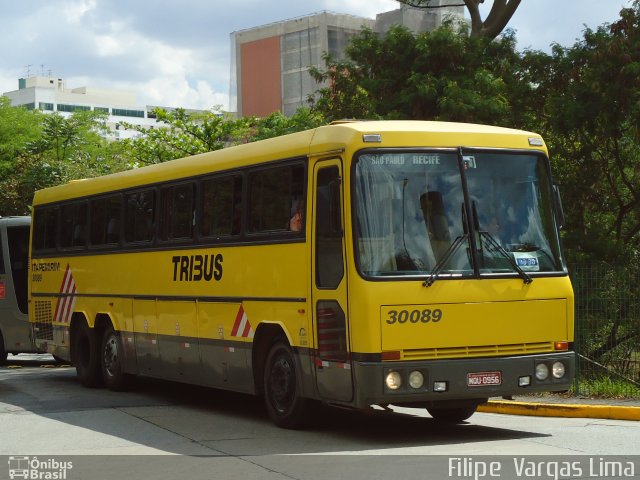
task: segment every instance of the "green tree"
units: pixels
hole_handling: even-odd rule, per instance
[[[230,146],[286,134],[319,126],[325,121],[321,114],[307,109],[300,109],[292,117],[286,117],[278,111],[264,118],[249,117],[237,119],[217,111],[209,111],[193,114],[179,108],[170,112],[160,109],[155,111],[159,125],[154,128],[130,125],[126,126],[137,131],[139,135],[135,138],[123,142],[126,153],[133,165],[143,165],[159,163],[174,159],[220,149]]]
[[[163,162],[174,159],[220,149],[233,144],[242,142],[245,137],[249,135],[250,123],[247,119],[233,119],[222,113],[215,111],[207,111],[200,113],[190,113],[183,109],[168,111],[161,109],[155,109],[158,127],[148,127],[125,124],[127,128],[137,131],[139,136],[124,141],[125,149],[133,164],[141,166]]]
[[[529,88],[515,72],[521,58],[515,48],[514,32],[508,32],[500,39],[492,41],[482,37],[469,37],[464,29],[457,31],[449,24],[438,29],[416,35],[404,27],[394,26],[382,37],[367,28],[355,36],[347,50],[347,61],[337,61],[325,56],[326,70],[313,69],[311,73],[318,83],[326,84],[312,100],[313,108],[330,119],[349,118],[423,119],[434,120],[469,121],[492,124],[505,124],[524,123],[525,109],[513,109],[508,95],[513,92],[523,96]],[[515,104],[526,106],[523,101]]]
[[[0,99],[0,178],[5,178],[11,174],[15,167],[16,159],[26,151],[27,145],[39,138],[41,134],[40,114],[36,111],[12,107],[10,101],[7,97],[2,96]]]
[[[256,141],[285,135],[318,127],[326,123],[324,116],[319,111],[313,111],[308,108],[299,108],[294,115],[288,117],[280,112],[275,112],[268,116],[263,118],[254,118],[249,121],[254,125],[251,129],[251,133],[247,139],[249,141]]]
[[[5,215],[27,213],[35,190],[67,182],[71,180],[106,174],[126,169],[128,165],[118,142],[109,142],[106,137],[106,114],[95,112],[76,112],[66,118],[58,114],[44,115],[37,111],[26,111],[21,108],[10,107],[7,103],[7,118],[14,119],[13,128],[21,123],[15,121],[16,116],[22,116],[29,128],[22,129],[22,134],[18,134],[10,139],[5,138],[11,131],[11,126],[0,125],[0,135],[4,137],[0,142],[0,148],[10,153],[4,157],[5,170],[0,180],[0,188],[4,193],[0,201],[0,212]]]
[[[593,258],[610,261],[640,253],[640,127],[640,9],[637,2],[634,8],[622,10],[620,19],[611,25],[585,31],[584,38],[571,47],[565,48],[555,45],[552,54],[545,58],[539,54],[532,54],[532,63],[538,62],[539,72],[535,97],[546,99],[539,116],[540,126],[551,148],[555,171],[563,190],[568,222],[565,242],[575,258]]]

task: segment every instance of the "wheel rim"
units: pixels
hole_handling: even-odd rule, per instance
[[[271,367],[268,384],[269,397],[274,408],[280,413],[286,413],[291,407],[295,396],[296,386],[295,373],[292,362],[286,354],[281,354],[274,359]]]
[[[106,373],[110,376],[114,376],[117,372],[118,367],[119,363],[118,346],[117,338],[113,335],[109,335],[105,343],[103,355],[104,359],[104,366]]]

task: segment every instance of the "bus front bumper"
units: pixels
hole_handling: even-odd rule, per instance
[[[562,352],[555,353],[505,357],[412,361],[366,362],[354,362],[352,366],[356,388],[354,403],[357,408],[364,408],[370,405],[395,404],[393,405],[428,404],[441,401],[468,400],[482,401],[492,397],[519,395],[540,392],[565,391],[571,388],[575,370],[575,352]]]

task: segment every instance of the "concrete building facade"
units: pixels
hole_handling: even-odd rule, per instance
[[[290,116],[300,107],[308,104],[307,100],[319,87],[309,73],[311,67],[324,68],[323,53],[327,52],[335,59],[344,59],[345,49],[352,37],[366,27],[383,34],[394,24],[403,25],[415,32],[432,30],[448,19],[458,22],[464,22],[464,8],[458,0],[434,0],[433,4],[442,7],[433,9],[418,9],[405,6],[393,11],[379,14],[375,19],[328,12],[322,12],[231,33],[231,60],[230,110],[236,110],[239,116],[265,116],[277,110]]]
[[[321,12],[307,16],[284,21],[232,33],[232,77],[236,83],[232,87],[231,98],[237,98],[237,111],[239,116],[246,115],[264,116],[276,111],[280,111],[287,115],[295,114],[296,109],[307,104],[307,97],[317,90],[318,86],[309,73],[310,67],[323,67],[322,53],[327,52],[336,58],[342,58],[348,40],[365,26],[373,28],[376,21],[366,18],[327,12]]]

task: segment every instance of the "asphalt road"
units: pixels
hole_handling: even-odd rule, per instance
[[[514,458],[537,455],[545,462],[574,457],[580,462],[598,461],[606,455],[629,456],[640,455],[640,426],[639,422],[572,418],[547,418],[477,413],[462,425],[442,425],[432,420],[424,410],[396,408],[392,411],[374,410],[366,413],[329,409],[319,409],[314,426],[304,431],[281,430],[271,424],[259,399],[250,396],[141,378],[131,392],[113,392],[102,389],[85,389],[76,381],[74,368],[57,365],[50,356],[9,356],[9,364],[0,368],[0,460],[6,455],[15,467],[18,457],[74,461],[74,470],[65,471],[65,479],[86,478],[162,478],[356,479],[391,478],[526,478],[521,475],[509,477],[506,470],[513,469]],[[465,459],[497,459],[507,465],[500,476],[480,475],[482,468],[469,470]],[[0,462],[0,478],[8,478],[9,472]],[[585,466],[583,476],[575,475],[571,478],[594,478]],[[640,459],[635,460],[635,475],[640,475]],[[600,478],[619,478],[605,475]]]

